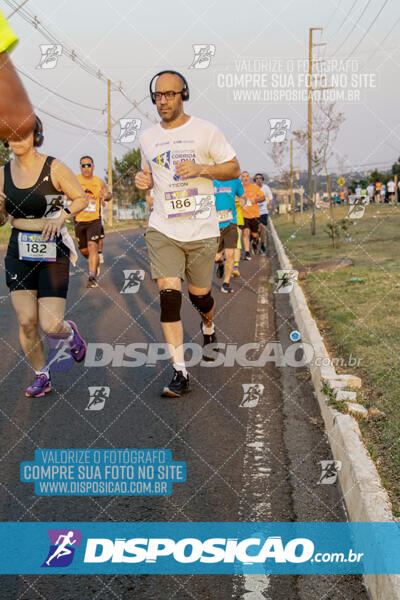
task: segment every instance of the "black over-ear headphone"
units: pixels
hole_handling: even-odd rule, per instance
[[[150,96],[153,104],[156,104],[155,92],[152,87],[153,81],[162,74],[167,73],[178,75],[181,79],[184,85],[184,86],[181,92],[182,100],[184,101],[189,100],[189,87],[187,81],[184,76],[180,73],[176,71],[170,70],[165,70],[156,74],[151,80],[149,86]]]
[[[43,132],[43,126],[41,121],[39,117],[35,115],[35,123],[33,135],[33,142],[35,147],[40,147],[43,143],[44,139]],[[3,141],[4,145],[8,149],[9,145],[7,141]]]
[[[256,182],[256,178],[257,176],[261,176],[263,182],[264,182],[264,178],[263,174],[259,173],[258,173],[253,177],[253,181]]]

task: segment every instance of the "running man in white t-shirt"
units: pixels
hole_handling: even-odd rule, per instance
[[[184,113],[183,102],[189,99],[189,87],[184,77],[173,71],[166,71],[156,75],[150,83],[150,94],[162,122],[146,130],[140,137],[142,171],[138,172],[135,179],[136,186],[140,189],[153,189],[153,208],[146,233],[146,241],[150,257],[152,278],[156,280],[160,293],[161,323],[165,339],[170,346],[174,372],[172,380],[162,391],[161,396],[178,397],[190,391],[188,375],[183,356],[183,330],[180,314],[182,299],[182,282],[186,274],[191,302],[201,314],[203,339],[203,360],[216,360],[210,346],[216,342],[215,330],[213,319],[215,304],[210,292],[215,256],[218,248],[219,230],[213,188],[213,179],[226,180],[237,178],[241,174],[235,151],[215,125]],[[156,79],[155,89],[151,86]]]
[[[387,182],[387,186],[388,198],[389,202],[393,202],[395,198],[395,190],[396,188],[395,183],[392,179]]]

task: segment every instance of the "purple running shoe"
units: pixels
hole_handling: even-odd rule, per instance
[[[26,389],[25,395],[28,397],[42,397],[46,393],[51,391],[51,382],[50,378],[45,373],[41,373],[36,375],[34,383]]]
[[[86,356],[87,346],[85,342],[79,333],[78,329],[76,325],[73,321],[68,320],[65,322],[69,323],[73,331],[73,339],[69,343],[70,349],[72,356],[76,362],[82,362]]]

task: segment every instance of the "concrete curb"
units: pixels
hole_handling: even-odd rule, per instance
[[[334,458],[342,463],[342,468],[339,472],[339,478],[350,521],[358,522],[394,522],[390,501],[386,491],[383,487],[376,469],[363,444],[358,423],[353,417],[331,408],[321,390],[322,383],[340,379],[333,366],[318,366],[313,363],[310,367],[310,372]],[[314,346],[315,355],[327,364],[330,357],[316,323],[311,314],[303,291],[297,282],[289,295],[295,319],[303,341]],[[389,575],[369,574],[363,576],[372,600],[400,600],[400,575]],[[271,219],[270,220],[270,230],[281,269],[293,269]]]

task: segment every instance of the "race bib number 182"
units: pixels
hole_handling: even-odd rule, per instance
[[[47,241],[44,239],[40,233],[19,232],[18,238],[19,254],[20,260],[40,261],[55,262],[57,258],[57,248],[55,239]]]

